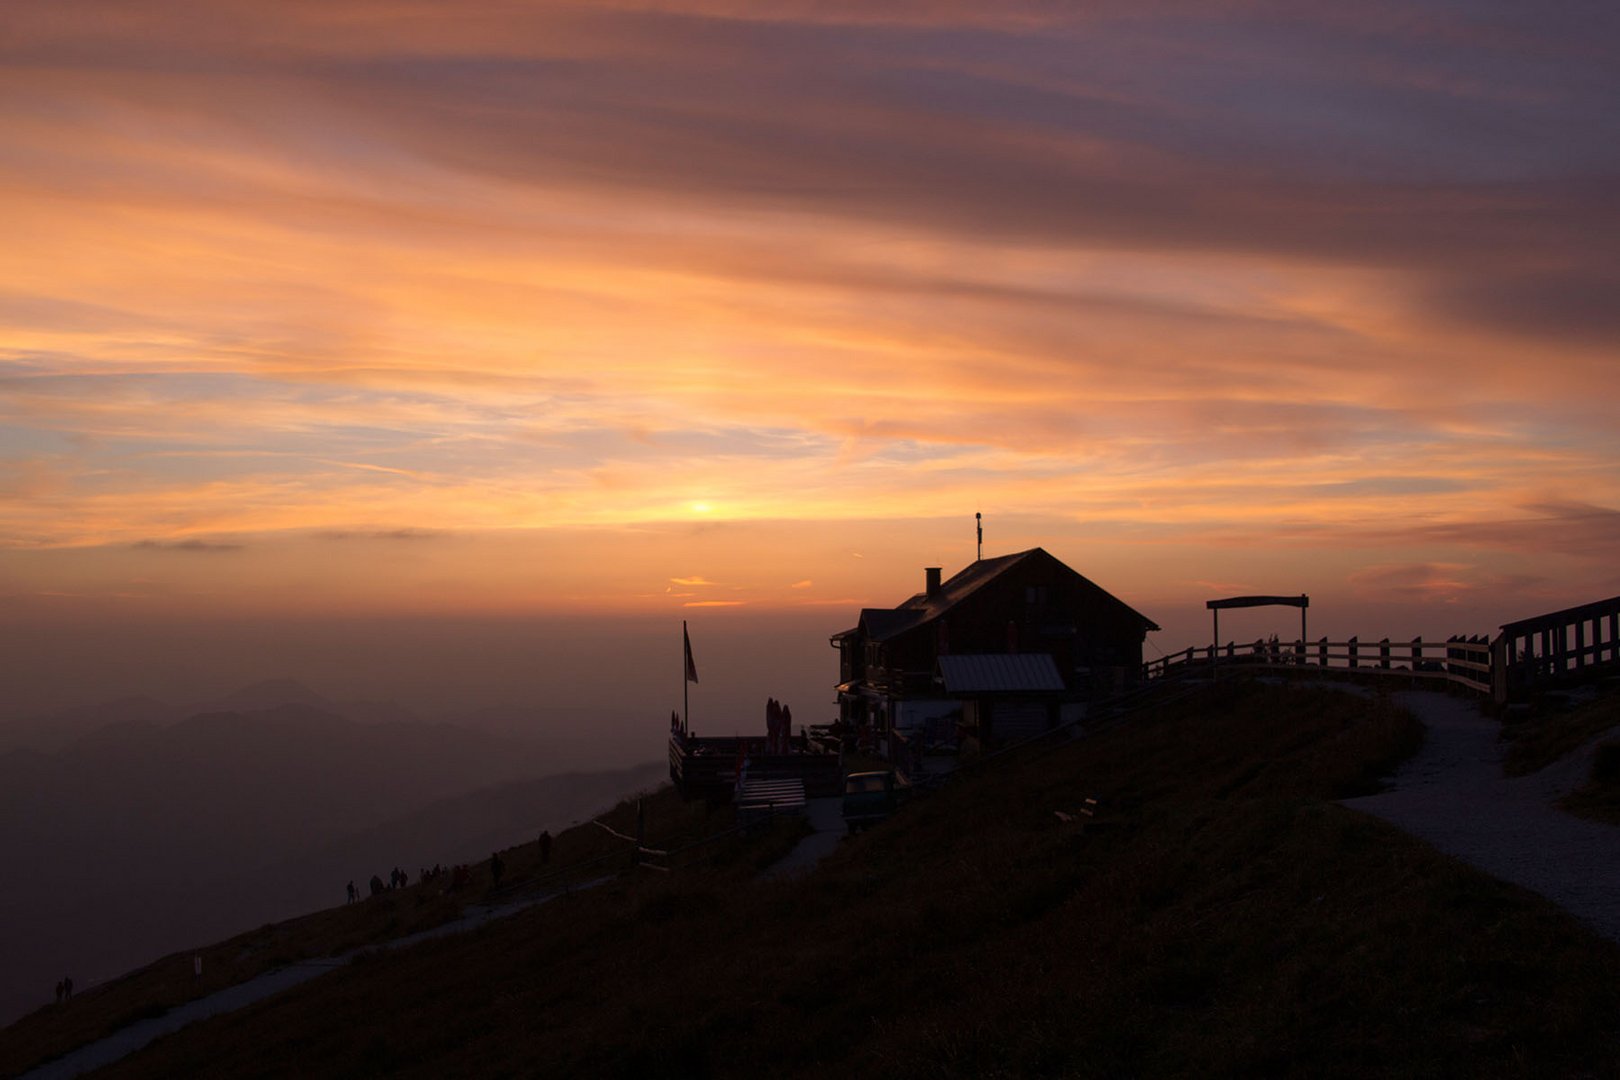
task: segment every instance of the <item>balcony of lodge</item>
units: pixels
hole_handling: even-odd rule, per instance
[[[751,781],[801,780],[806,798],[833,796],[842,794],[843,774],[842,755],[837,743],[810,737],[803,733],[789,737],[787,753],[768,753],[767,739],[762,736],[699,736],[674,732],[669,739],[670,778],[682,798],[720,803],[732,801],[746,764],[746,776]]]

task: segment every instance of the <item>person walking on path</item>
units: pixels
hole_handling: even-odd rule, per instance
[[[551,857],[552,838],[549,829],[541,832],[538,842],[538,845],[541,865],[548,865]]]

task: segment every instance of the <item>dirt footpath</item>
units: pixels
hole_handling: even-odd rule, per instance
[[[1427,727],[1424,748],[1398,770],[1392,791],[1343,802],[1347,807],[1373,814],[1498,878],[1543,894],[1614,941],[1620,941],[1620,827],[1578,819],[1557,809],[1554,801],[1580,784],[1589,773],[1593,744],[1536,774],[1512,779],[1502,776],[1499,725],[1483,717],[1472,703],[1440,693],[1414,691],[1393,695],[1396,703],[1414,713]]]

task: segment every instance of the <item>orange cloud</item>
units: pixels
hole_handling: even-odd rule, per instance
[[[722,0],[577,9],[343,0],[313,7],[163,3],[35,5],[7,27],[31,62],[0,71],[0,190],[11,242],[0,253],[0,540],[18,590],[115,588],[113,568],[144,560],[187,602],[400,604],[384,565],[426,606],[657,605],[715,585],[688,568],[723,566],[734,604],[775,602],[787,565],[836,596],[883,590],[899,568],[959,551],[963,513],[985,509],[996,544],[1069,544],[1145,587],[1331,568],[1333,581],[1393,594],[1444,587],[1449,570],[1514,581],[1545,558],[1553,588],[1596,579],[1612,561],[1620,443],[1610,413],[1620,272],[1592,240],[1614,217],[1600,130],[1614,80],[1559,26],[1513,63],[1443,20],[1397,32],[1367,57],[1356,11],[1276,19],[1246,6],[1215,27],[1108,3],[1075,14],[1045,6],[740,5]],[[614,552],[602,561],[549,548],[545,572],[502,586],[503,567],[536,567],[527,545],[549,532]],[[232,560],[158,558],[188,545],[241,546]],[[1281,40],[1298,63],[1254,65]],[[387,545],[428,532],[453,542]],[[654,550],[677,535],[683,562]],[[1537,131],[1536,155],[1512,132]]]

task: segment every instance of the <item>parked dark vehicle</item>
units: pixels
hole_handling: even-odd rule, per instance
[[[850,835],[855,834],[859,828],[885,820],[893,813],[898,801],[895,773],[891,770],[856,773],[846,776],[842,807],[842,814]]]

